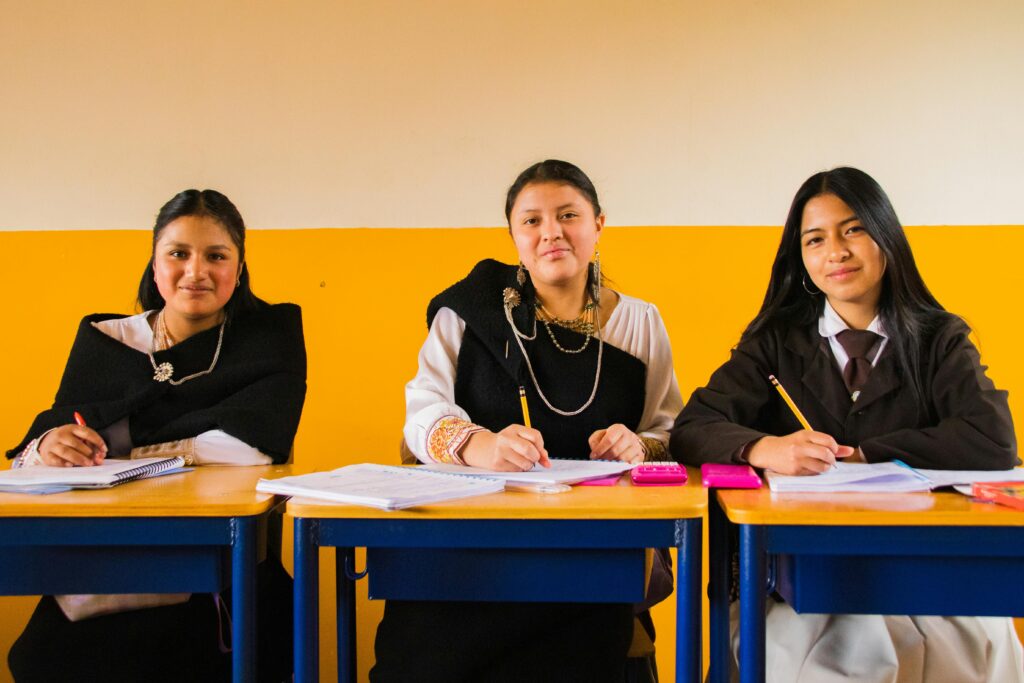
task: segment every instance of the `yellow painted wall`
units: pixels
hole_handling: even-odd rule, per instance
[[[255,291],[270,301],[293,301],[302,305],[309,362],[309,392],[296,443],[296,462],[305,467],[327,468],[363,461],[395,463],[404,414],[403,385],[415,372],[417,350],[425,335],[425,307],[431,296],[469,271],[475,260],[490,256],[512,261],[513,250],[504,229],[392,229],[252,230],[247,246]],[[0,309],[6,333],[0,337],[0,441],[7,449],[19,441],[35,413],[51,402],[79,317],[93,311],[132,312],[134,291],[148,255],[150,233],[140,231],[0,232]],[[723,361],[760,302],[779,233],[778,227],[609,227],[602,237],[601,252],[606,271],[622,291],[658,303],[673,343],[676,372],[685,398]],[[916,227],[908,230],[923,276],[946,307],[963,315],[974,327],[984,357],[998,386],[1010,390],[1011,406],[1019,424],[1024,416],[1024,363],[1020,359],[1021,320],[1014,303],[1024,284],[1017,256],[1024,248],[1024,225],[972,227]],[[7,616],[0,625],[0,651],[5,652],[27,619],[32,602],[24,598],[3,598],[0,607]],[[659,665],[666,680],[673,679],[673,612],[670,604],[658,607]],[[358,633],[361,679],[366,673],[380,604],[361,604]],[[323,629],[324,681],[335,672],[332,624]],[[322,592],[325,606],[333,603],[332,573],[325,571]]]

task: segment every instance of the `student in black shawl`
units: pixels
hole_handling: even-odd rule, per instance
[[[548,160],[527,168],[509,189],[506,204],[509,232],[520,260],[519,267],[481,260],[467,277],[435,297],[428,307],[428,336],[421,350],[418,374],[406,387],[405,445],[419,460],[515,471],[546,464],[549,457],[582,459],[599,458],[637,462],[667,458],[667,431],[681,403],[665,327],[655,306],[603,286],[596,248],[605,221],[592,183],[580,169],[564,161]],[[626,680],[627,658],[634,632],[634,606],[625,604],[422,603],[389,600],[376,639],[377,664],[370,674],[371,681]],[[533,425],[525,427],[518,387],[524,387]],[[636,633],[638,640],[653,634],[649,620]],[[630,662],[646,669],[650,660],[635,656]],[[457,566],[449,580],[459,582]]]
[[[287,460],[304,402],[306,365],[300,308],[291,304],[269,305],[252,294],[245,258],[245,225],[236,207],[220,192],[188,190],[178,194],[160,210],[153,232],[153,250],[139,287],[140,315],[94,314],[82,320],[52,407],[38,415],[22,443],[7,453],[19,468],[36,465],[89,466],[110,458],[180,453],[188,464],[256,465]],[[106,614],[85,596],[44,596],[7,658],[17,681],[102,680],[227,680],[230,675],[230,657],[217,630],[230,636],[227,622],[219,626],[220,596],[201,595],[161,596],[118,596],[122,610]],[[290,676],[291,625],[290,582],[275,553],[268,552],[268,560],[260,565],[257,584],[262,615],[258,642],[260,680],[283,680]],[[88,426],[74,424],[77,411]]]

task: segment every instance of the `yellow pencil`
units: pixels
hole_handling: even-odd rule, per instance
[[[521,403],[524,424],[527,428],[531,428],[530,416],[524,387],[520,385],[519,390],[519,395]]]
[[[776,379],[774,375],[769,375],[769,379],[778,391],[787,405],[791,410],[805,430],[813,431],[812,427],[796,405],[780,382]]]

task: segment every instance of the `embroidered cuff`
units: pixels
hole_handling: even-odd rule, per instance
[[[191,466],[196,463],[195,452],[195,438],[189,438],[176,441],[166,442],[132,448],[130,455],[131,460],[154,457],[161,457],[166,458],[180,456],[184,459],[184,465]]]
[[[641,445],[644,451],[644,462],[650,462],[671,460],[666,447],[664,443],[658,439],[652,437],[640,436]]]
[[[11,469],[35,466],[44,464],[38,449],[39,443],[43,437],[39,437],[30,441],[23,450],[13,461]]]
[[[472,434],[485,429],[459,417],[451,416],[445,416],[435,422],[427,433],[427,454],[434,462],[465,465],[458,452]]]

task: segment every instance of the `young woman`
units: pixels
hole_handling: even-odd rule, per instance
[[[670,447],[675,459],[693,465],[705,462],[744,463],[786,474],[814,474],[830,468],[836,460],[877,462],[899,458],[916,468],[1005,470],[1019,463],[1006,392],[997,390],[988,378],[964,321],[945,311],[923,283],[904,232],[885,193],[870,176],[854,168],[839,168],[812,176],[799,189],[791,207],[761,310],[748,326],[732,355],[712,376],[707,386],[696,390],[673,426]],[[1020,646],[1009,619],[841,615],[797,615],[787,604],[769,604],[767,657],[772,681],[1024,681]],[[768,381],[775,374],[815,430],[804,430]]]
[[[427,309],[428,337],[420,352],[418,374],[406,387],[407,415],[404,433],[407,446],[422,462],[445,462],[513,472],[547,464],[548,457],[617,459],[631,462],[664,459],[669,425],[681,405],[667,334],[656,307],[602,286],[597,250],[604,219],[593,184],[580,169],[564,161],[548,160],[525,169],[508,191],[506,209],[510,235],[520,258],[518,267],[485,259],[465,278],[434,298]],[[377,664],[370,676],[373,681],[433,681],[556,680],[622,681],[633,629],[632,605],[421,603],[389,601],[376,640]],[[518,388],[524,386],[533,426],[524,426]]]
[[[92,314],[82,320],[52,407],[38,415],[22,443],[6,454],[17,459],[14,466],[91,466],[108,458],[180,453],[190,465],[254,465],[287,460],[304,402],[306,364],[300,310],[292,304],[267,305],[251,292],[245,257],[245,225],[235,206],[220,192],[188,190],[178,194],[161,209],[154,226],[152,253],[139,286],[138,301],[144,312],[133,316]],[[117,595],[115,600],[92,600],[92,596],[44,596],[9,655],[11,672],[20,681],[99,680],[224,680],[230,677],[230,655],[221,642],[230,628],[218,625],[219,595]],[[276,616],[261,620],[260,672],[266,681],[290,677],[290,580],[270,552],[257,577],[262,613]],[[82,415],[87,426],[75,424],[74,413]]]

